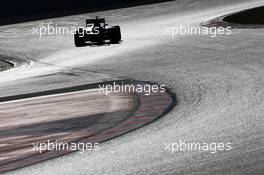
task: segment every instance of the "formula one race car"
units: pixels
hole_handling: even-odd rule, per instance
[[[86,22],[86,27],[82,28],[80,28],[75,32],[74,37],[75,46],[78,47],[83,46],[88,42],[92,44],[102,44],[107,42],[105,41],[109,41],[111,43],[119,43],[121,40],[121,33],[120,26],[116,26],[108,27],[108,24],[105,23],[105,18],[100,18],[96,17],[95,19],[87,19]]]

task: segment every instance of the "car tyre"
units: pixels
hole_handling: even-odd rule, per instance
[[[120,26],[114,26],[110,28],[110,43],[119,43],[121,40],[121,31]]]
[[[81,29],[77,30],[75,34],[74,35],[74,42],[76,47],[81,47],[85,45],[85,40],[84,39],[83,32],[81,31],[79,30]]]

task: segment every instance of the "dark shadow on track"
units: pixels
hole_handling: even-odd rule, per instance
[[[121,0],[123,1],[117,0],[110,0],[112,1],[104,0],[99,1],[95,0],[91,0],[87,1],[79,0],[71,1],[73,0],[59,0],[55,1],[51,0],[47,0],[42,3],[35,3],[37,2],[32,0],[24,1],[5,1],[1,4],[0,9],[0,25],[4,25],[31,21],[65,16],[91,12],[107,10],[123,8],[135,6],[144,5],[163,2],[170,1],[174,0]]]
[[[258,7],[251,9],[243,11],[224,17],[223,20],[224,21],[231,23],[240,24],[264,24],[264,6],[260,6],[262,7]]]
[[[0,60],[0,72],[3,71],[10,69],[10,68],[14,67],[14,63],[13,65],[12,63],[5,60]]]
[[[229,14],[221,16],[217,18],[206,21],[201,22],[201,25],[207,27],[222,27],[241,28],[260,28],[264,27],[264,6],[259,6],[261,7],[257,7]]]

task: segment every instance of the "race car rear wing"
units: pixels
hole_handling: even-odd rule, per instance
[[[96,16],[96,19],[88,19],[86,20],[86,24],[97,23],[105,23],[105,18],[97,18]]]

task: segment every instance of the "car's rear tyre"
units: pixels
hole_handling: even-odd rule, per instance
[[[110,43],[119,43],[121,40],[121,31],[120,26],[114,26],[110,28]]]
[[[84,38],[83,33],[84,32],[80,31],[80,29],[77,31],[76,32],[74,35],[74,42],[76,47],[81,47],[85,45],[85,41]]]

